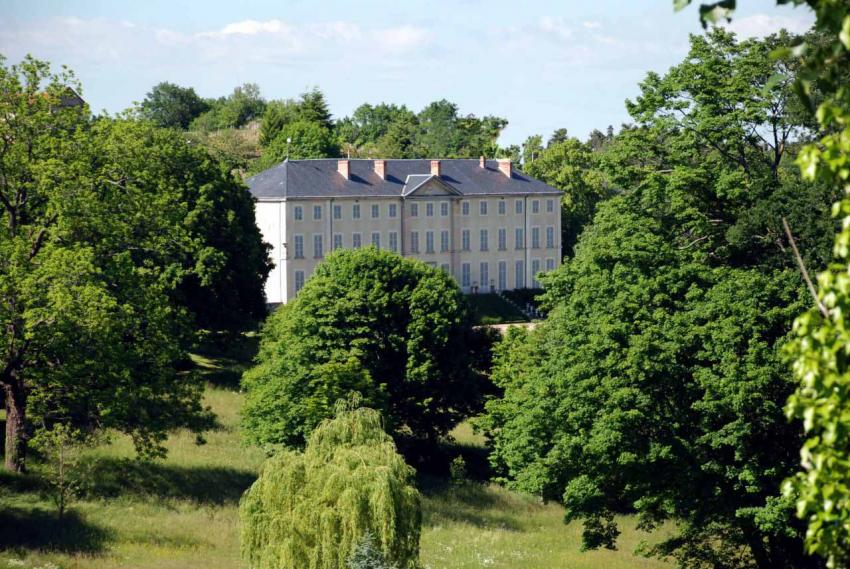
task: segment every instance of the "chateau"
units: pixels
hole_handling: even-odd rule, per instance
[[[271,244],[274,266],[266,285],[267,303],[285,303],[297,293],[325,255],[333,249],[374,246],[416,258],[452,274],[466,293],[489,292],[539,286],[535,277],[541,272],[554,270],[561,262],[561,221],[558,190],[513,169],[509,159],[391,160],[341,159],[288,160],[247,180],[248,187],[256,200],[256,219],[265,241]]]

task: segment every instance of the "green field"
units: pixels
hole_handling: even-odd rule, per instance
[[[134,461],[130,442],[122,436],[88,454],[90,468],[84,497],[73,504],[72,512],[61,526],[56,520],[52,503],[40,490],[37,478],[5,475],[0,479],[0,567],[56,569],[61,568],[240,568],[239,551],[238,499],[253,480],[264,457],[259,449],[243,446],[238,428],[238,409],[242,400],[236,382],[243,357],[237,349],[230,358],[196,357],[196,363],[206,372],[209,383],[205,400],[219,417],[220,428],[206,436],[206,444],[198,446],[193,435],[178,432],[168,440],[168,459],[147,465]],[[563,508],[512,493],[498,486],[474,483],[454,487],[445,480],[431,478],[423,480],[424,516],[421,546],[422,567],[431,569],[494,568],[590,568],[663,567],[661,563],[632,556],[631,551],[645,535],[634,531],[632,520],[625,518],[622,551],[579,552],[579,526],[562,524]],[[465,425],[455,431],[456,447],[474,451],[483,442]]]
[[[481,294],[467,295],[466,297],[472,309],[475,318],[476,324],[485,325],[528,322],[529,320],[517,307],[507,301],[500,295],[493,293]]]

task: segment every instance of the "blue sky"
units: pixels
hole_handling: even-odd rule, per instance
[[[226,1],[149,0],[142,2],[94,1],[0,0],[0,53],[13,63],[27,53],[74,69],[83,85],[83,94],[94,110],[119,111],[142,99],[152,85],[165,80],[195,88],[203,96],[225,95],[242,82],[257,82],[266,98],[290,98],[315,85],[325,91],[334,116],[345,116],[362,103],[394,102],[418,110],[430,101],[445,98],[458,104],[462,113],[501,115],[510,121],[500,143],[519,143],[532,133],[547,135],[561,126],[583,139],[590,130],[628,121],[623,101],[637,94],[639,82],[649,70],[662,72],[685,56],[688,33],[701,33],[695,6],[675,15],[671,0],[554,0],[537,2],[400,0],[351,2],[310,0]],[[784,27],[800,33],[814,20],[806,8],[777,7],[774,0],[744,0],[731,27],[742,36],[761,36]]]

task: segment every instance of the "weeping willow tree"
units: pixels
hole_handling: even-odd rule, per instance
[[[401,569],[417,568],[421,520],[420,497],[412,483],[414,472],[397,452],[392,440],[383,429],[380,414],[371,408],[358,408],[357,400],[338,404],[335,418],[323,421],[310,436],[304,452],[285,451],[268,460],[258,479],[246,493],[240,505],[242,555],[252,569],[345,569],[353,551],[367,533],[372,536],[375,545],[387,560]]]

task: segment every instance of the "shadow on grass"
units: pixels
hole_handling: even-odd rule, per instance
[[[84,495],[91,498],[112,498],[122,496],[129,496],[184,499],[203,504],[220,505],[237,503],[246,489],[256,480],[256,472],[226,467],[186,467],[139,461],[130,459],[100,458],[89,464],[86,470],[86,482],[83,489]]]
[[[422,475],[419,482],[420,489],[425,498],[424,515],[423,523],[430,525],[438,525],[448,522],[458,522],[473,525],[480,528],[519,532],[525,530],[516,515],[511,513],[512,504],[483,484],[468,482],[460,484],[452,484],[445,480]]]
[[[239,390],[242,373],[251,365],[259,347],[259,335],[255,333],[238,335],[227,335],[206,333],[199,336],[193,351],[193,366],[197,373],[207,382],[216,387],[232,390]]]
[[[111,535],[108,530],[86,522],[73,511],[67,512],[63,520],[58,519],[55,511],[47,511],[40,509],[24,509],[13,507],[4,507],[0,512],[0,549],[55,551],[71,553],[97,554],[103,550]]]

